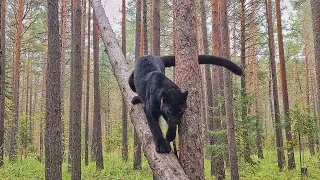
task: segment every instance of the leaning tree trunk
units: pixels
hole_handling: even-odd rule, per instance
[[[4,151],[4,125],[5,107],[5,68],[6,64],[5,51],[5,16],[6,4],[6,0],[1,0],[0,5],[0,34],[1,32],[0,39],[0,169],[3,165]]]
[[[48,8],[48,57],[47,65],[46,94],[46,106],[45,141],[45,175],[47,180],[57,180],[62,179],[62,159],[61,126],[62,122],[61,117],[60,76],[60,69],[61,71],[60,63],[61,51],[59,29],[58,1],[58,0],[47,0]]]
[[[268,29],[268,43],[270,55],[270,67],[271,71],[272,83],[274,106],[275,125],[276,133],[276,141],[277,149],[278,165],[279,169],[281,172],[284,166],[285,159],[283,147],[282,129],[281,124],[280,116],[279,103],[278,92],[277,77],[276,73],[275,54],[274,37],[273,32],[274,32],[273,28],[272,9],[272,4],[271,0],[265,0],[266,6],[266,10]]]
[[[200,70],[198,62],[198,49],[196,33],[196,20],[195,1],[189,0],[183,1],[174,1],[174,10],[175,32],[175,53],[176,57],[175,80],[182,89],[188,89],[189,93],[189,96],[187,101],[188,107],[179,126],[179,160],[183,168],[190,179],[204,179],[204,166],[203,155],[202,132],[202,120],[201,116],[202,114],[201,101],[202,92],[200,88],[201,86]]]
[[[234,126],[233,103],[232,86],[232,82],[230,73],[227,69],[223,69],[224,88],[225,104],[226,118],[227,130],[228,146],[229,158],[231,177],[232,180],[236,180],[239,179],[238,166],[238,158],[236,150],[235,128]],[[221,41],[222,49],[222,56],[228,59],[229,59],[230,53],[229,47],[230,47],[229,43],[229,39],[228,16],[228,0],[223,0],[221,3],[220,12],[221,27],[221,37],[222,43]]]
[[[317,97],[318,107],[317,109],[318,113],[319,116],[320,112],[320,13],[319,9],[320,5],[320,1],[318,0],[310,0],[312,13],[313,25],[314,44],[315,60],[316,66],[315,64],[316,77],[315,82],[316,80],[317,88]],[[318,128],[320,128],[320,119],[318,119]]]
[[[280,69],[281,79],[283,102],[284,113],[285,121],[285,131],[287,143],[288,167],[288,169],[294,169],[296,165],[295,166],[294,152],[292,139],[291,128],[291,121],[289,111],[290,110],[289,103],[288,93],[287,84],[287,80],[285,62],[284,49],[283,42],[281,13],[280,0],[275,0],[276,6],[277,25],[278,45],[279,51]]]
[[[130,88],[127,82],[130,75],[130,70],[125,58],[121,52],[121,49],[117,41],[116,36],[111,27],[109,21],[101,4],[98,0],[91,0],[93,9],[95,9],[95,15],[99,24],[99,28],[102,36],[103,41],[106,47],[106,50],[111,62],[112,67],[126,103],[129,109],[132,107],[130,114],[131,120],[142,143],[144,152],[146,157],[153,172],[157,179],[178,179],[185,180],[189,179],[186,175],[178,161],[173,153],[167,154],[160,154],[155,151],[155,144],[153,140],[153,137],[149,128],[141,105],[131,106],[131,100],[135,95]]]

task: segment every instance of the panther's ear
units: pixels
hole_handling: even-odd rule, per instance
[[[188,92],[189,91],[186,91],[182,93],[184,100],[187,100]]]

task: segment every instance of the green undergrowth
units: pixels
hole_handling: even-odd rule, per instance
[[[124,162],[121,157],[120,152],[112,152],[110,153],[105,153],[104,160],[104,164],[105,168],[99,172],[95,168],[95,163],[91,162],[87,167],[82,162],[82,179],[88,180],[95,179],[100,180],[104,179],[111,180],[152,180],[152,173],[145,158],[143,157],[142,169],[138,171],[133,169],[132,153],[128,161]],[[259,160],[256,156],[252,156],[253,161],[253,165],[245,163],[240,159],[239,166],[240,179],[257,180],[296,180],[301,179],[300,174],[299,158],[298,153],[295,154],[297,166],[296,170],[290,170],[284,169],[283,172],[279,172],[277,166],[276,152],[264,152],[265,159]],[[7,180],[24,179],[33,180],[44,179],[44,165],[35,158],[28,157],[26,158],[19,158],[16,162],[12,164],[5,157],[5,164],[3,168],[0,168],[0,179]],[[305,179],[320,179],[320,156],[316,157],[311,157],[307,152],[304,156],[304,163],[308,170],[308,175],[302,178]],[[213,180],[214,178],[210,176],[210,160],[205,160],[205,169],[206,179]],[[63,179],[67,180],[71,179],[71,176],[67,169],[67,163],[63,163]],[[230,175],[227,170],[227,175],[226,179],[230,179]]]
[[[265,180],[263,179],[270,180],[297,180],[301,179],[300,169],[299,156],[298,151],[295,151],[296,169],[292,170],[288,170],[286,166],[283,171],[279,172],[277,164],[277,156],[275,150],[270,152],[264,152],[264,159],[260,160],[257,156],[253,156],[253,164],[251,165],[240,161],[239,167],[240,173],[240,179]],[[308,171],[307,175],[302,177],[302,179],[307,180],[320,180],[320,155],[312,157],[309,153],[305,152],[303,155],[303,163],[302,167],[307,167],[307,171]]]
[[[85,166],[84,162],[82,162],[82,179],[89,180],[95,179],[96,180],[110,180],[129,180],[152,179],[152,173],[147,162],[143,157],[143,164],[141,170],[133,170],[133,160],[130,158],[128,162],[124,162],[121,157],[118,153],[111,153],[104,156],[104,169],[99,171],[96,170],[94,162],[90,162],[88,166]],[[23,158],[18,160],[11,165],[6,157],[5,162],[5,166],[2,168],[0,168],[0,180],[18,180],[22,179],[29,180],[37,180],[44,179],[45,175],[44,169],[44,165],[35,158],[29,157],[27,158]],[[68,167],[67,163],[63,163],[63,179],[67,180],[71,179],[71,175],[68,171]]]

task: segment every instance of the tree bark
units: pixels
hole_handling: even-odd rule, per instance
[[[136,3],[136,21],[135,44],[135,61],[137,62],[140,57],[141,39],[141,0],[137,0]],[[139,137],[136,132],[136,130],[134,127],[134,161],[133,168],[136,169],[142,169],[141,160],[141,143],[139,139]]]
[[[61,63],[60,61],[61,67],[61,72],[60,81],[61,85],[60,86],[61,90],[60,94],[61,98],[61,116],[63,117],[65,113],[64,105],[65,103],[65,82],[66,56],[66,37],[67,17],[67,4],[66,0],[61,0],[61,15],[60,26],[61,46]],[[62,121],[62,153],[64,154],[66,147],[65,149],[65,144],[64,121]]]
[[[6,60],[5,41],[5,22],[6,4],[6,0],[1,0],[0,5],[0,31],[1,35],[0,36],[0,169],[4,164],[3,160],[4,156],[4,127],[5,107],[5,92],[6,94],[5,87],[5,82],[6,72],[5,68],[6,64]]]
[[[96,167],[98,169],[103,169],[104,167],[103,160],[102,143],[101,122],[101,116],[100,97],[100,93],[99,72],[99,38],[100,38],[98,26],[96,19],[97,18],[93,18],[94,20],[93,39],[94,69],[94,126],[95,134],[94,132],[95,137],[93,137],[93,140],[95,140],[95,147]]]
[[[307,9],[304,9],[303,16],[303,26],[302,24],[303,30],[304,45],[305,63],[305,67],[306,71],[305,75],[305,79],[306,85],[305,83],[306,91],[306,100],[307,112],[310,116],[311,114],[311,110],[310,93],[309,76],[310,76],[309,67],[309,42],[308,44],[309,39],[309,35],[307,31],[306,20],[306,15],[305,10]],[[309,133],[308,131],[308,144],[310,153],[313,157],[315,155],[314,140],[314,134],[311,130]]]
[[[30,65],[31,61],[30,57],[27,57],[27,61],[26,74],[26,86],[25,84],[26,92],[26,96],[25,94],[26,99],[25,114],[27,118],[26,119],[27,124],[26,122],[27,125],[28,123],[28,114],[29,104],[29,100],[30,84]]]
[[[158,179],[179,179],[183,180],[188,179],[181,166],[173,153],[167,154],[160,154],[155,151],[155,144],[150,130],[147,124],[145,116],[141,105],[135,105],[130,112],[131,120],[142,142],[145,155],[153,172]],[[92,6],[95,11],[95,15],[99,23],[99,27],[106,50],[111,62],[112,67],[126,103],[129,108],[133,107],[131,106],[131,100],[134,96],[134,94],[127,83],[127,79],[130,75],[129,67],[122,53],[121,54],[121,49],[117,41],[115,33],[113,32],[108,19],[105,14],[105,12],[100,2],[96,0],[92,0]]]
[[[283,167],[284,167],[285,159],[283,147],[282,128],[280,117],[279,103],[278,92],[277,78],[276,71],[275,56],[274,37],[273,32],[274,32],[273,28],[272,9],[272,4],[271,0],[265,0],[266,5],[266,9],[268,28],[268,41],[270,56],[270,68],[271,70],[273,94],[274,106],[275,124],[277,152],[279,170],[282,171]]]
[[[91,8],[89,3],[88,12],[88,24],[87,28],[88,33],[87,38],[87,74],[86,81],[87,79],[86,90],[86,103],[85,108],[86,106],[85,113],[85,165],[88,165],[89,161],[89,122],[89,109],[90,103],[89,105],[90,89],[89,87],[90,83],[90,49],[91,51],[90,44],[90,32],[91,10],[90,12]]]
[[[32,146],[33,144],[33,138],[32,123],[33,119],[32,114],[32,106],[33,84],[31,84],[33,81],[33,75],[32,77],[33,68],[31,60],[30,59],[30,64],[29,71],[31,71],[30,78],[29,76],[30,80],[29,95],[29,109],[27,109],[28,111],[29,127],[29,132],[30,142]],[[28,127],[28,124],[27,125]]]
[[[198,62],[198,49],[196,33],[196,20],[195,1],[189,0],[184,1],[174,1],[175,41],[175,54],[176,58],[175,79],[177,85],[183,89],[188,89],[189,93],[189,96],[187,101],[188,107],[179,126],[179,148],[180,146],[179,160],[183,168],[190,179],[204,179],[204,166],[203,155],[202,132],[202,119],[201,117],[202,113],[201,102],[202,92],[200,88],[201,86],[200,70]]]
[[[60,94],[61,90],[60,87],[60,66],[61,50],[59,34],[59,25],[58,4],[58,0],[47,0],[48,10],[48,54],[46,87],[46,116],[45,139],[45,176],[47,180],[55,180],[62,179],[62,155],[61,132],[61,99]]]
[[[66,31],[67,13],[67,5],[66,0],[61,0],[61,19],[60,23],[61,43],[61,80],[60,79],[61,85],[61,94],[60,92],[61,98],[61,103],[62,117],[64,114],[64,97],[65,77],[65,73],[66,55]]]
[[[281,13],[280,0],[276,0],[276,9],[277,25],[278,45],[279,51],[280,69],[281,79],[283,102],[284,114],[286,127],[285,125],[285,131],[287,143],[288,169],[294,169],[296,165],[295,166],[294,152],[292,139],[291,128],[291,120],[289,112],[290,108],[289,106],[289,102],[287,84],[286,70],[285,63],[284,51],[283,42]]]
[[[153,0],[152,3],[152,8],[151,29],[151,37],[150,41],[152,42],[151,51],[152,54],[155,55],[160,56],[160,2],[161,4],[160,0]]]
[[[213,79],[218,79],[218,81],[214,81],[212,91],[213,89],[213,99],[211,99],[213,103],[213,109],[214,107],[213,115],[212,124],[208,123],[208,127],[214,131],[222,131],[220,109],[219,100],[220,92],[222,89],[220,83],[220,71],[222,71],[221,67],[212,66],[212,73]],[[221,51],[221,37],[220,14],[220,1],[214,0],[212,2],[212,54],[219,56]],[[211,156],[211,175],[213,175],[219,180],[225,178],[225,173],[224,164],[223,153],[213,153]],[[218,145],[224,143],[222,135],[218,135],[216,138],[212,136],[212,145],[216,144]],[[209,96],[208,101],[209,103]]]
[[[83,59],[85,55],[85,36],[86,20],[87,20],[86,17],[86,1],[88,0],[82,0],[82,20],[81,27],[82,25],[81,32],[82,49],[81,51]]]
[[[48,50],[47,48],[46,53],[44,59],[43,65],[43,69],[42,74],[43,74],[41,96],[41,103],[40,110],[43,114],[44,112],[45,101],[46,95],[46,88],[47,70],[47,62],[48,54]],[[40,148],[39,149],[39,158],[41,162],[43,159],[43,148],[44,144],[43,131],[43,123],[45,118],[41,116],[41,118],[39,118],[39,142],[40,140],[39,144]],[[46,22],[46,34],[48,33],[47,28],[48,24]],[[47,40],[45,40],[45,44],[47,44]]]
[[[241,76],[241,98],[242,100],[241,105],[241,109],[242,129],[243,127],[242,132],[244,147],[244,160],[247,162],[252,163],[252,160],[250,156],[249,136],[248,123],[248,117],[247,119],[248,112],[247,98],[246,79],[246,73],[245,75]],[[240,0],[240,4],[241,24],[241,36],[240,40],[241,46],[241,64],[244,71],[244,72],[248,72],[246,70],[246,15],[245,8],[246,0]]]
[[[128,159],[128,139],[127,120],[127,107],[124,98],[122,98],[122,157],[124,161],[127,161]],[[122,38],[122,52],[125,58],[126,56],[126,0],[122,0],[122,32],[121,30]]]
[[[261,121],[262,117],[259,113],[259,108],[258,103],[259,99],[258,94],[258,71],[257,50],[257,24],[256,26],[257,20],[256,22],[257,9],[258,3],[255,1],[251,1],[252,5],[252,10],[250,19],[251,23],[251,27],[250,29],[252,37],[252,60],[253,80],[253,88],[255,96],[253,104],[253,112],[256,117],[256,145],[259,159],[263,159],[264,158],[263,154],[262,135],[262,125]]]
[[[315,60],[315,65],[316,77],[315,82],[316,80],[317,89],[316,87],[317,96],[318,108],[317,106],[318,115],[319,117],[320,111],[320,11],[319,13],[320,1],[318,0],[310,0],[311,6],[312,15],[313,25],[314,46]],[[320,128],[320,120],[318,117],[318,128]],[[318,133],[319,135],[319,130]]]
[[[143,48],[141,53],[144,55],[148,54],[148,27],[147,20],[148,16],[147,9],[147,0],[143,0],[142,7],[143,5],[142,14],[142,19],[141,34],[142,32],[141,39],[142,39],[141,42],[141,47]],[[159,36],[159,43],[160,41],[160,35]],[[159,44],[159,50],[160,48],[160,42]],[[160,29],[159,32],[160,33]],[[160,53],[160,50],[159,51]]]
[[[227,130],[228,146],[229,158],[231,177],[232,180],[238,180],[239,178],[238,167],[238,158],[236,150],[235,129],[234,125],[233,104],[232,86],[232,82],[229,71],[225,69],[223,69],[224,88],[225,104],[226,118]],[[221,33],[221,37],[222,43],[221,41],[222,49],[222,57],[229,59],[230,54],[229,43],[229,39],[228,16],[228,0],[223,0],[221,3],[220,12],[221,26],[222,24]]]
[[[81,121],[82,99],[82,93],[83,79],[82,81],[83,76],[82,71],[83,73],[83,57],[81,51],[82,46],[81,43],[81,19],[82,15],[81,0],[72,0],[72,18],[71,51],[71,66],[70,89],[70,105],[69,132],[70,130],[69,139],[69,147],[71,162],[71,179],[76,180],[81,179]]]
[[[17,13],[16,18],[17,22],[16,31],[16,39],[14,52],[15,52],[14,58],[13,79],[13,119],[11,124],[10,139],[10,144],[9,159],[12,163],[15,159],[16,153],[16,135],[18,130],[19,112],[19,89],[20,81],[19,83],[20,71],[20,65],[21,49],[22,29],[23,11],[23,7],[24,1],[22,0],[17,0],[16,3],[16,7],[17,7],[16,11]]]

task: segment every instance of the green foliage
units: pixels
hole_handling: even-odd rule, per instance
[[[299,132],[303,134],[313,133],[317,131],[316,124],[317,117],[314,117],[309,114],[311,113],[308,113],[307,108],[311,108],[309,107],[304,106],[304,104],[300,101],[298,101],[290,111],[290,113],[293,123],[293,127],[294,127],[293,131],[297,133]]]
[[[254,100],[255,96],[255,94],[249,93],[246,94],[244,98],[241,95],[241,88],[237,86],[233,86],[234,94],[234,109],[236,120],[235,122],[236,132],[237,148],[239,149],[239,153],[238,153],[240,156],[244,154],[244,149],[247,145],[251,148],[249,149],[254,149],[255,147],[255,143],[254,143],[256,139],[255,133],[257,130],[257,128],[263,128],[259,126],[258,127],[257,121],[259,117],[255,115],[251,115],[248,113],[244,118],[240,118],[242,117],[242,105],[245,103],[248,109],[252,104]]]
[[[20,121],[18,134],[17,139],[18,137],[18,142],[21,155],[22,155],[26,156],[28,153],[32,153],[36,152],[36,150],[34,146],[32,144],[32,138],[30,135],[29,131],[29,127],[28,120],[29,116],[25,115],[21,115],[20,117]]]
[[[105,147],[108,152],[113,152],[120,148],[122,140],[122,122],[120,120],[112,122],[112,132],[108,132],[107,139],[106,143],[105,141],[106,146]]]
[[[105,169],[100,171],[96,171],[95,162],[90,162],[88,166],[86,166],[82,162],[82,179],[109,179],[118,180],[122,179],[129,180],[144,180],[152,179],[152,174],[148,164],[145,159],[143,163],[142,170],[138,171],[133,170],[133,160],[129,159],[127,163],[122,161],[121,155],[117,152],[108,154],[104,157],[104,161]],[[0,169],[0,178],[4,180],[9,179],[44,179],[45,173],[44,168],[44,164],[41,163],[34,158],[27,157],[29,158],[23,158],[12,164],[11,165],[6,157],[5,162],[5,166]],[[67,180],[71,179],[71,175],[68,171],[68,164],[64,162],[62,172],[63,170],[63,179]]]
[[[256,163],[252,166],[249,166],[243,162],[240,162],[239,166],[240,178],[241,179],[248,179],[262,180],[266,179],[271,180],[284,180],[282,179],[299,180],[300,178],[300,171],[299,166],[297,163],[297,168],[293,170],[289,170],[291,171],[285,169],[283,172],[279,172],[277,166],[276,151],[265,151],[264,154],[264,158],[263,160],[259,160],[256,156],[252,156],[253,160]],[[310,154],[306,154],[306,165],[308,168],[308,173],[307,177],[302,178],[305,179],[318,179],[320,176],[320,170],[319,166],[320,166],[319,160],[315,158],[310,156]],[[299,156],[296,156],[296,162],[300,162],[298,160]]]

